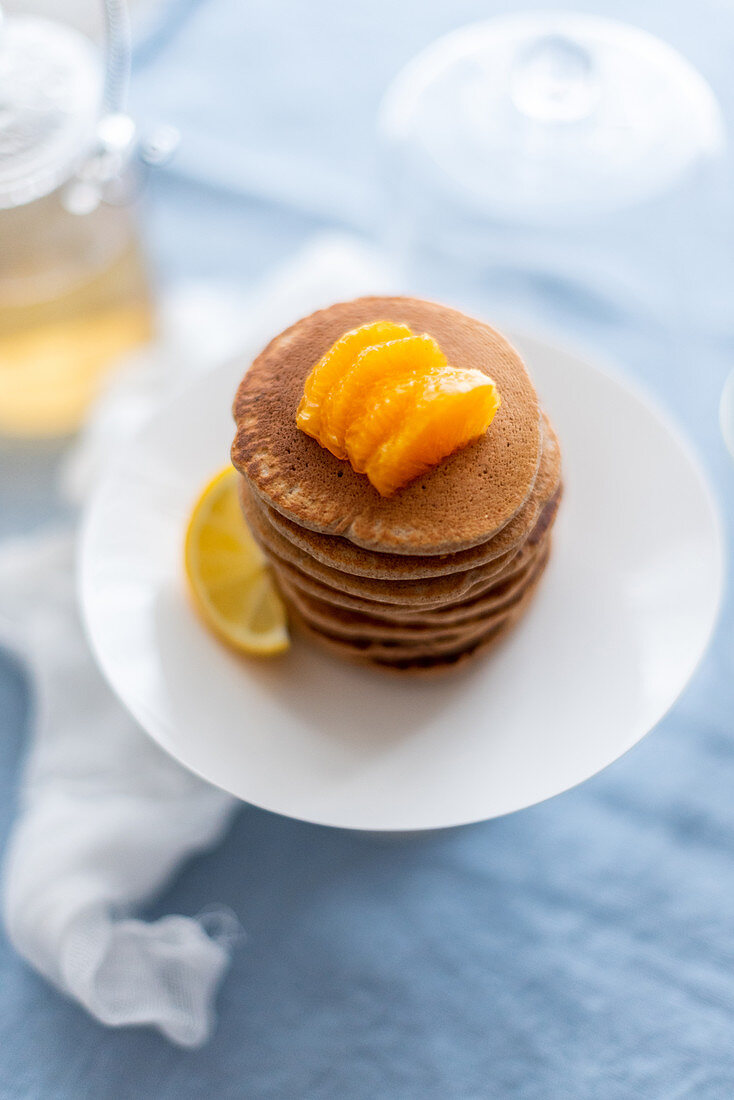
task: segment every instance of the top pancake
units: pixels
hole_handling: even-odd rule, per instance
[[[323,564],[350,574],[389,581],[416,579],[453,574],[482,565],[520,546],[534,526],[544,506],[557,491],[561,476],[561,460],[557,437],[547,418],[543,413],[542,451],[539,468],[532,491],[522,507],[508,523],[488,541],[455,553],[424,555],[392,554],[367,550],[342,537],[317,533],[294,523],[257,498],[257,502],[265,513],[268,523],[296,548],[305,552]]]
[[[340,303],[306,317],[276,337],[255,360],[238,389],[234,405],[237,430],[231,460],[269,505],[298,524],[324,534],[340,535],[365,548],[388,553],[429,555],[455,552],[488,540],[518,512],[533,489],[541,452],[541,423],[537,395],[518,352],[488,325],[442,305],[411,298],[373,297]],[[405,323],[415,332],[433,335],[452,366],[480,369],[495,380],[503,402],[487,433],[387,499],[382,497],[369,481],[297,428],[295,418],[306,377],[323,354],[346,332],[368,322],[385,319]]]

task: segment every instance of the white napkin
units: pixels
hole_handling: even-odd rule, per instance
[[[196,779],[160,752],[115,700],[93,663],[76,613],[73,535],[60,533],[6,544],[0,556],[0,588],[3,614],[14,645],[26,657],[35,682],[35,719],[32,744],[23,780],[20,812],[6,856],[4,912],[8,935],[18,951],[44,975],[106,1024],[154,1024],[173,1041],[192,1047],[204,1041],[211,1029],[213,993],[228,961],[228,944],[212,939],[198,920],[173,915],[149,925],[122,915],[157,891],[185,857],[216,842],[227,826],[235,800]]]
[[[29,757],[22,781],[19,815],[7,851],[4,887],[4,916],[10,940],[29,963],[106,1025],[150,1024],[178,1044],[194,1047],[208,1039],[213,1023],[213,998],[240,930],[234,915],[215,909],[197,918],[172,915],[148,924],[130,914],[160,891],[185,858],[218,842],[236,809],[235,800],[185,771],[152,743],[114,697],[94,665],[79,621],[75,597],[73,532],[55,532],[6,543],[0,551],[0,638],[26,658],[35,684],[35,713]],[[336,299],[394,288],[389,272],[373,253],[344,239],[319,240],[248,299],[230,291],[193,288],[172,296],[163,312],[163,336],[115,378],[71,458],[64,477],[65,493],[80,501],[124,439],[181,380],[241,347],[248,354],[295,317]]]

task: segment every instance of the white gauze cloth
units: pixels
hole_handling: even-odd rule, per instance
[[[235,916],[215,909],[197,918],[174,915],[149,923],[133,918],[134,910],[159,893],[184,859],[215,844],[223,836],[237,804],[232,797],[196,778],[159,750],[117,701],[96,668],[79,621],[75,595],[73,532],[64,530],[7,542],[0,550],[0,639],[25,659],[33,680],[35,705],[29,753],[21,783],[19,815],[11,836],[5,860],[3,908],[8,934],[16,949],[31,965],[103,1023],[115,1026],[149,1024],[180,1045],[195,1047],[207,1040],[214,1022],[213,1000],[239,929]],[[79,503],[104,468],[105,460],[187,374],[207,369],[238,348],[249,356],[275,332],[304,313],[340,298],[392,289],[390,276],[371,252],[341,239],[328,238],[315,243],[249,299],[220,290],[194,288],[172,296],[163,312],[162,338],[117,375],[65,469],[65,492]],[[252,319],[244,330],[242,317]]]

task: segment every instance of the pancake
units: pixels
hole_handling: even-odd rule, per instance
[[[533,534],[527,539],[523,547],[493,571],[479,570],[458,574],[456,578],[435,578],[431,581],[417,582],[404,582],[397,586],[381,585],[377,581],[368,595],[354,593],[341,586],[339,575],[328,582],[314,577],[270,552],[268,556],[276,578],[288,580],[300,590],[325,602],[373,614],[381,613],[384,618],[411,616],[433,609],[451,608],[487,593],[495,586],[522,571],[537,553],[540,535],[536,538]],[[545,530],[548,525],[545,516],[539,524]],[[556,508],[558,503],[551,503],[548,508]],[[421,585],[419,590],[409,586]]]
[[[450,610],[488,594],[500,581],[491,580],[469,590],[461,604],[451,599],[427,600],[421,605],[379,602],[341,594],[335,590],[319,584],[278,562],[271,561],[271,567],[278,583],[289,582],[301,592],[336,607],[343,607],[362,613],[370,614],[387,622],[408,619],[414,620],[425,612],[433,611]]]
[[[407,624],[414,623],[461,621],[481,615],[489,606],[488,602],[513,590],[533,567],[551,540],[548,531],[541,536],[539,523],[539,539],[527,540],[526,544],[501,573],[473,590],[461,600],[441,600],[419,605],[411,604],[389,603],[351,596],[341,590],[321,584],[297,570],[292,569],[274,557],[270,559],[271,567],[286,588],[293,587],[309,602],[317,601],[329,607],[360,615],[365,615],[381,622],[401,621]]]
[[[238,389],[233,409],[237,427],[231,461],[268,505],[295,524],[324,535],[341,536],[366,549],[397,554],[427,556],[455,553],[487,542],[510,522],[529,498],[535,482],[541,455],[541,415],[535,390],[519,354],[499,333],[480,321],[442,305],[410,298],[372,297],[341,303],[306,317],[275,338],[255,360]],[[488,431],[480,438],[389,498],[382,498],[370,483],[296,427],[295,417],[304,382],[315,363],[346,331],[380,318],[407,323],[414,332],[433,335],[452,365],[481,370],[496,381],[503,402]]]
[[[331,641],[345,644],[369,661],[382,660],[433,657],[465,649],[479,641],[491,631],[503,625],[512,612],[505,610],[492,617],[490,621],[446,635],[421,640],[383,639],[360,638],[354,639],[346,639],[328,630],[318,629],[319,633]],[[313,624],[303,620],[310,629],[316,630]]]
[[[462,618],[424,618],[413,620],[382,620],[310,599],[287,582],[281,581],[283,593],[288,603],[309,625],[334,637],[350,640],[370,639],[377,641],[399,641],[404,643],[420,641],[454,639],[458,642],[484,632],[498,616],[512,608],[545,568],[549,549],[547,544],[538,560],[513,583],[502,587],[506,589],[479,602],[481,606],[473,608],[473,613]]]
[[[399,555],[367,550],[354,544],[344,537],[318,534],[289,520],[254,494],[253,502],[263,514],[268,524],[288,543],[322,564],[357,576],[388,580],[411,580],[457,573],[483,565],[519,547],[535,524],[542,508],[558,487],[560,479],[560,451],[554,430],[544,416],[541,457],[538,474],[531,495],[517,514],[491,539],[474,547],[451,554],[427,556]]]
[[[490,632],[473,645],[451,654],[446,654],[420,659],[399,659],[387,661],[379,660],[371,662],[371,666],[385,672],[390,672],[402,676],[409,675],[416,678],[431,678],[465,668],[500,643],[511,631],[522,616],[524,608],[518,614]]]
[[[480,653],[501,639],[521,618],[535,593],[540,576],[515,606],[500,622],[494,624],[469,644],[428,647],[422,652],[398,646],[391,647],[389,652],[383,652],[384,647],[357,646],[340,639],[336,639],[312,627],[296,614],[295,623],[302,634],[336,656],[354,663],[373,665],[382,669],[400,672],[423,673],[438,672],[454,668]]]
[[[273,528],[269,526],[263,513],[256,507],[243,482],[240,483],[240,499],[246,519],[255,537],[271,560],[275,560],[288,571],[294,571],[300,575],[338,592],[383,603],[421,606],[430,603],[460,600],[475,587],[500,575],[516,555],[518,551],[512,551],[482,566],[458,573],[422,579],[389,581],[368,578],[345,573],[325,565],[289,543]]]

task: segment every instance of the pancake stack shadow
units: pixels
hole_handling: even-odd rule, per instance
[[[452,668],[501,639],[519,619],[537,587],[549,558],[551,531],[562,492],[560,448],[518,354],[492,329],[451,309],[411,299],[363,299],[311,315],[272,342],[244,378],[234,407],[238,430],[232,458],[240,474],[240,499],[246,519],[266,555],[293,621],[308,638],[344,658],[395,671],[426,672]],[[294,413],[308,369],[342,332],[366,320],[385,316],[410,322],[416,331],[430,331],[457,361],[475,365],[474,356],[497,380],[504,404],[486,437],[453,456],[444,466],[385,502],[366,481],[294,427]]]

